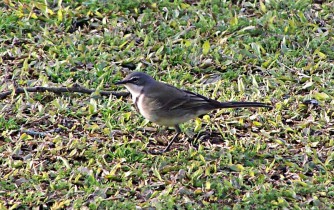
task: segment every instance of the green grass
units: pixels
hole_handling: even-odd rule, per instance
[[[74,83],[101,90],[125,90],[112,84],[121,79],[130,71],[143,71],[164,82],[222,101],[259,101],[273,104],[274,110],[258,109],[219,110],[180,126],[186,134],[164,155],[151,155],[147,151],[164,148],[174,133],[147,122],[133,108],[130,97],[121,99],[75,94],[32,93],[10,96],[0,102],[0,209],[29,208],[38,207],[60,209],[64,208],[119,209],[149,208],[168,209],[334,209],[334,128],[334,33],[333,2],[304,0],[294,1],[166,1],[132,1],[128,3],[116,0],[112,2],[94,0],[88,1],[62,1],[61,5],[36,1],[0,3],[0,62],[0,92],[13,88],[13,81],[20,86],[69,86]],[[48,133],[42,136],[27,135],[23,130]],[[305,104],[310,99],[316,99],[320,106]]]

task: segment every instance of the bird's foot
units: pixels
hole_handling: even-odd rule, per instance
[[[160,155],[164,153],[166,151],[164,150],[149,150],[148,153],[154,155]]]

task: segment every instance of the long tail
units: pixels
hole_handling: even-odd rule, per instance
[[[220,104],[216,107],[219,108],[237,108],[241,107],[239,108],[245,107],[243,108],[252,107],[264,107],[272,109],[273,107],[268,104],[257,102],[220,102]]]

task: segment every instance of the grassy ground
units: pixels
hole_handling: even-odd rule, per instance
[[[258,109],[220,110],[181,126],[186,133],[170,152],[160,155],[151,155],[147,151],[164,148],[173,131],[166,131],[144,120],[133,108],[130,98],[100,97],[97,93],[92,95],[80,94],[29,93],[10,96],[0,102],[0,209],[41,207],[57,209],[64,208],[97,208],[202,209],[334,209],[334,189],[334,8],[333,1],[290,0],[280,1],[171,1],[163,0],[156,3],[150,1],[125,3],[121,0],[112,2],[99,0],[63,1],[50,1],[46,6],[44,1],[7,1],[0,2],[0,92],[12,89],[14,85],[22,87],[45,86],[70,86],[74,83],[99,90],[124,90],[112,84],[132,70],[145,71],[157,79],[222,101],[259,101],[273,104],[274,110]],[[33,132],[46,132],[41,137]]]

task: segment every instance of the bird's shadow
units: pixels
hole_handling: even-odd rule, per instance
[[[185,149],[191,147],[198,149],[199,145],[205,143],[213,145],[215,144],[219,144],[220,145],[225,143],[224,139],[220,133],[219,132],[209,131],[202,131],[193,136],[189,136],[184,133],[177,139],[171,147],[169,151],[175,150]],[[150,140],[147,146],[148,152],[152,154],[160,154],[164,153],[164,149],[168,144],[169,140],[172,139],[175,134],[175,131],[169,129],[164,131],[165,134],[161,134],[161,132],[154,137],[154,139]]]

